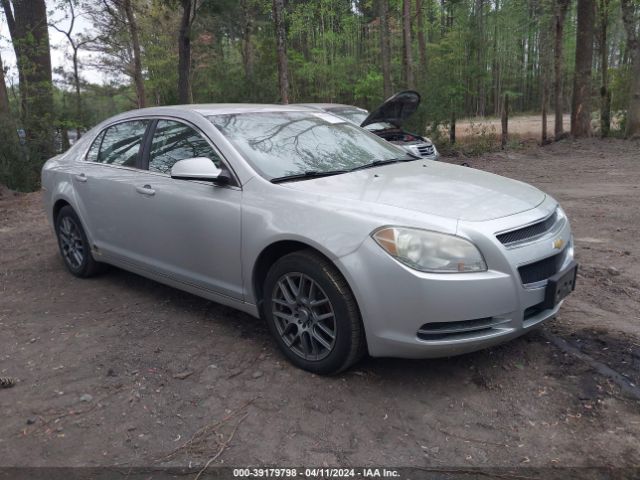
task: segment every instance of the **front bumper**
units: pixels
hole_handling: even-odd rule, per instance
[[[403,265],[391,257],[369,237],[355,252],[340,258],[341,268],[353,290],[361,310],[370,354],[376,357],[427,358],[457,355],[489,347],[520,336],[556,314],[562,303],[552,308],[543,308],[545,298],[546,282],[523,286],[518,270],[519,266],[559,253],[554,247],[554,240],[562,239],[564,246],[561,271],[572,262],[570,226],[567,220],[561,227],[529,244],[509,250],[496,239],[495,234],[506,226],[523,225],[542,216],[555,207],[555,203],[550,199],[534,210],[495,221],[459,223],[458,234],[474,241],[485,257],[490,270],[477,273],[437,274],[418,272]],[[477,327],[456,332],[460,325]]]

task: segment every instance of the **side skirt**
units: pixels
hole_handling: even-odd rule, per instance
[[[116,258],[111,255],[107,255],[102,252],[93,252],[96,260],[106,263],[155,281],[215,302],[244,312],[257,318],[261,317],[260,316],[258,307],[254,304],[248,303],[238,299],[221,294],[194,284],[184,282],[168,275],[158,272],[121,258]]]

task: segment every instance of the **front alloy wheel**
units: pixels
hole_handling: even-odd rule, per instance
[[[366,348],[363,326],[355,299],[345,279],[329,260],[312,250],[302,250],[283,256],[273,265],[267,275],[263,290],[265,296],[262,306],[262,312],[279,347],[287,358],[298,367],[319,374],[335,374],[347,369],[364,355]]]
[[[332,304],[323,289],[310,277],[300,272],[294,272],[283,275],[276,283],[272,297],[272,313],[277,331],[280,336],[289,349],[305,360],[316,361],[325,358],[331,353],[336,341],[336,322]]]

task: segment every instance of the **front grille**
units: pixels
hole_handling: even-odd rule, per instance
[[[523,284],[528,284],[543,281],[556,274],[560,270],[564,256],[563,252],[530,264],[519,267],[518,270]]]
[[[418,338],[425,340],[436,340],[457,339],[465,337],[476,336],[492,332],[495,327],[509,322],[509,319],[489,317],[475,319],[471,320],[444,322],[433,322],[427,323],[421,326],[417,333]]]
[[[511,231],[497,235],[497,238],[502,244],[507,245],[526,240],[542,235],[551,229],[556,223],[558,216],[557,212],[554,212],[551,216],[546,219],[523,228]]]
[[[417,147],[418,151],[421,156],[428,156],[433,155],[434,151],[434,149],[433,145],[421,145]]]

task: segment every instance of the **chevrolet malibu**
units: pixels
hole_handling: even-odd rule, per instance
[[[65,265],[74,276],[90,277],[108,263],[264,319],[284,355],[297,366],[321,374],[337,373],[351,366],[366,353],[378,357],[426,358],[456,355],[495,345],[525,333],[556,314],[564,298],[573,290],[577,271],[568,219],[554,198],[529,185],[478,170],[423,160],[337,116],[302,106],[245,105],[228,104],[149,108],[121,114],[95,127],[65,153],[49,160],[42,171],[45,210],[54,229]]]

